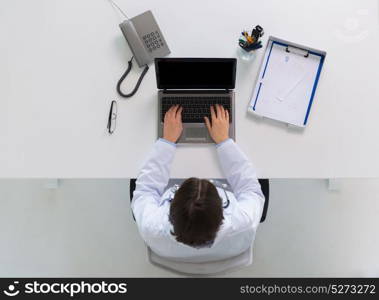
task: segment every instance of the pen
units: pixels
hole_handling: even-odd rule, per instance
[[[253,37],[249,36],[247,36],[247,40],[249,44],[250,44],[254,43],[255,39]]]
[[[247,41],[248,41],[249,36],[247,32],[245,30],[243,33]]]
[[[250,44],[254,43],[255,39],[251,36],[248,35],[247,31],[243,31],[245,32],[242,32],[243,36],[245,37],[248,44]]]

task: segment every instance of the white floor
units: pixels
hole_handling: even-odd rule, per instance
[[[62,180],[58,190],[45,190],[43,180],[0,180],[0,277],[74,276],[103,277],[119,276],[132,277],[148,277],[177,276],[148,264],[146,256],[146,248],[139,236],[131,216],[129,204],[129,186],[127,180]],[[250,267],[227,275],[248,277],[337,276],[347,277],[356,276],[379,276],[379,179],[373,180],[343,180],[340,192],[329,192],[325,180],[272,180],[269,212],[265,223],[260,226],[254,248],[254,263]]]

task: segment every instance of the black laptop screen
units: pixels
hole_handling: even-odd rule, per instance
[[[230,58],[177,58],[160,58],[155,60],[155,64],[157,81],[157,87],[160,89],[234,89],[235,85],[236,67],[236,59]]]

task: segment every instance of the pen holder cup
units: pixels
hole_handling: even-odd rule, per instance
[[[238,54],[238,58],[239,57],[244,61],[251,61],[255,59],[256,55],[256,51],[248,51],[239,46],[237,50]]]

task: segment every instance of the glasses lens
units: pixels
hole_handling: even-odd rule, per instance
[[[116,119],[117,118],[113,119],[113,116],[112,119],[110,123],[109,132],[112,133],[115,131],[116,127]]]
[[[117,116],[117,102],[113,101],[112,104],[112,113],[115,113]]]
[[[108,121],[108,129],[109,133],[113,133],[114,132],[116,128],[117,112],[117,105],[116,101],[112,101],[110,115]]]

